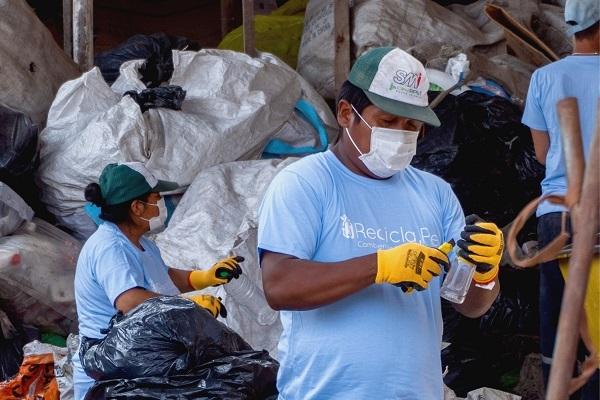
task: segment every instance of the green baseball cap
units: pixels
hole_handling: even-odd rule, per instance
[[[99,182],[103,199],[107,205],[116,205],[136,198],[148,193],[155,192],[167,192],[175,190],[180,187],[177,183],[173,182],[159,180],[140,162],[130,162],[118,164],[113,163],[106,166],[100,175]]]
[[[376,106],[384,111],[397,116],[418,120],[436,127],[442,125],[434,111],[430,108],[427,94],[429,83],[425,69],[421,62],[406,52],[396,47],[381,47],[371,49],[360,56],[353,65],[348,78],[351,83],[362,89],[371,102]]]

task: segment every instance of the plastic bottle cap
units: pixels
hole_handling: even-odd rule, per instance
[[[22,258],[20,254],[18,252],[11,257],[10,262],[11,265],[16,266],[20,264],[22,260]]]

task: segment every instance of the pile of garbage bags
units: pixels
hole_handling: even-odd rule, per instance
[[[329,129],[329,140],[335,136],[335,119],[323,101],[300,79],[298,74],[281,62],[277,63],[272,56],[253,58],[243,54],[225,50],[203,50],[198,52],[188,51],[172,51],[173,73],[167,84],[181,88],[186,92],[180,110],[152,106],[142,110],[129,92],[142,93],[148,89],[141,79],[140,68],[146,62],[142,60],[125,62],[121,67],[121,74],[110,88],[96,68],[61,86],[49,112],[47,125],[40,135],[40,166],[38,173],[43,202],[62,224],[72,230],[80,238],[87,238],[96,227],[83,212],[83,190],[87,184],[97,180],[103,167],[112,162],[141,161],[160,179],[175,181],[182,185],[189,185],[200,171],[225,162],[259,158],[267,144],[280,131],[286,131],[286,123],[294,118],[296,102],[305,97],[317,108],[322,121]],[[316,130],[302,132],[300,142],[316,138]]]
[[[185,299],[161,298],[146,302],[126,317],[117,317],[107,338],[99,343],[87,343],[85,370],[100,380],[88,394],[88,399],[161,398],[163,391],[193,398],[266,398],[277,395],[274,388],[278,339],[282,328],[276,311],[269,309],[264,297],[256,249],[258,204],[274,176],[299,156],[325,150],[338,136],[337,120],[322,96],[333,99],[334,47],[333,2],[326,0],[295,0],[271,16],[257,18],[257,38],[272,50],[274,38],[284,60],[263,52],[255,58],[228,50],[203,50],[192,40],[163,34],[139,35],[95,59],[97,67],[82,74],[56,45],[47,46],[51,36],[21,0],[11,9],[0,3],[9,23],[30,27],[29,43],[0,39],[0,54],[25,53],[28,57],[11,59],[10,80],[0,79],[0,125],[0,165],[0,307],[8,311],[19,333],[4,328],[0,346],[8,351],[0,363],[5,380],[18,370],[26,325],[65,335],[78,329],[72,283],[80,244],[96,230],[96,223],[85,213],[84,186],[97,180],[104,166],[113,162],[141,161],[160,179],[178,181],[185,189],[165,231],[153,237],[168,265],[182,269],[207,268],[219,259],[234,254],[244,256],[245,292],[238,281],[205,292],[222,297],[230,316],[220,323]],[[520,124],[521,104],[534,68],[571,51],[559,6],[538,1],[486,0],[453,2],[427,0],[353,1],[352,16],[354,57],[375,46],[398,45],[425,63],[440,91],[467,77],[464,85],[435,107],[443,126],[426,130],[412,165],[446,179],[452,186],[467,214],[475,213],[502,226],[509,223],[524,204],[538,195],[543,168],[535,159],[528,128]],[[536,300],[523,288],[537,287],[535,272],[514,271],[503,266],[502,292],[489,313],[477,320],[466,320],[444,309],[446,340],[454,344],[444,351],[444,362],[451,367],[445,381],[461,396],[483,384],[498,388],[498,379],[482,382],[478,373],[485,364],[499,377],[536,349]],[[463,52],[471,65],[460,78],[444,72],[448,61]],[[511,26],[521,25],[531,32],[535,50],[507,38]],[[35,174],[43,204],[72,236],[38,218],[43,211],[32,183]],[[232,32],[221,45],[232,49],[240,44],[240,30]],[[488,340],[503,344],[492,351],[480,345]],[[283,42],[279,36],[290,21],[294,24]],[[140,330],[141,321],[151,321],[152,329]],[[168,309],[167,318],[159,323],[158,312]],[[532,224],[524,234],[535,235]]]
[[[524,100],[531,74],[538,65],[537,58],[529,55],[538,51],[530,49],[527,41],[509,43],[511,49],[507,49],[505,30],[511,30],[502,25],[503,19],[499,18],[494,23],[485,13],[489,0],[462,2],[472,4],[452,4],[445,7],[432,0],[391,0],[387,1],[365,0],[355,0],[351,9],[352,49],[354,58],[373,47],[395,45],[412,53],[428,67],[439,68],[439,63],[446,64],[447,60],[459,53],[465,53],[474,61],[473,68],[476,74],[499,82],[517,99]],[[325,98],[335,98],[334,87],[334,65],[335,47],[333,2],[328,0],[311,0],[307,5],[304,28],[298,59],[298,70]],[[536,0],[525,1],[513,0],[494,0],[490,2],[501,7],[500,11],[509,15],[518,23],[551,49],[551,57],[567,55],[572,50],[564,21],[561,7]]]
[[[130,312],[127,316],[119,315],[112,319],[109,333],[103,340],[84,340],[81,345],[80,358],[85,372],[98,381],[85,396],[87,400],[108,398],[115,399],[135,398],[162,399],[167,394],[169,398],[220,399],[263,399],[277,394],[275,385],[278,363],[264,351],[255,351],[236,333],[215,319],[208,311],[198,307],[193,301],[176,296],[149,299]]]
[[[81,247],[80,242],[56,227],[34,216],[33,210],[13,191],[6,185],[0,182],[0,301],[5,309],[10,310],[11,316],[19,322],[52,332],[66,336],[71,332],[77,332],[77,323],[73,285],[76,261]]]
[[[155,87],[171,78],[173,71],[173,63],[171,55],[172,50],[200,50],[200,46],[194,41],[187,38],[168,35],[164,33],[157,33],[150,35],[137,34],[133,36],[118,46],[106,52],[99,54],[95,57],[94,64],[99,67],[105,81],[110,85],[119,77],[121,65],[128,61],[144,59],[144,63],[139,69],[141,81],[148,87]]]
[[[442,124],[439,128],[428,127],[418,142],[416,155],[413,159],[412,165],[441,177],[449,183],[457,196],[466,215],[476,214],[503,227],[511,222],[525,205],[540,194],[540,183],[544,176],[544,168],[536,159],[530,132],[528,128],[520,122],[522,111],[509,100],[498,96],[490,96],[472,91],[467,91],[457,96],[448,96],[434,109]]]

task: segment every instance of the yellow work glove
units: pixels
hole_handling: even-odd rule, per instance
[[[225,307],[222,303],[220,298],[215,297],[211,295],[190,295],[188,296],[183,296],[195,302],[198,306],[207,310],[216,318],[220,315],[221,317],[226,318],[227,316],[227,311]]]
[[[476,215],[471,215],[466,218],[466,225],[457,244],[460,249],[457,255],[469,261],[475,265],[476,269],[473,278],[476,283],[485,284],[492,282],[497,276],[499,271],[499,267],[504,248],[503,232],[493,223],[485,222]]]
[[[417,243],[406,243],[390,249],[377,251],[377,273],[375,282],[379,284],[386,283],[390,283],[401,287],[404,292],[409,291],[413,288],[420,290],[426,289],[431,279],[441,273],[441,266],[447,268],[449,264],[448,257],[443,251]]]
[[[209,270],[193,270],[188,277],[190,286],[196,290],[200,290],[212,286],[217,286],[225,284],[235,278],[237,279],[243,273],[239,263],[245,260],[240,256],[223,259],[214,264]]]

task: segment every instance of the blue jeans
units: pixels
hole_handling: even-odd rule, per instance
[[[561,274],[558,261],[554,260],[540,265],[540,283],[539,300],[540,322],[540,340],[543,359],[542,366],[545,386],[547,386],[559,317],[564,287],[564,280]],[[561,231],[561,213],[556,212],[543,215],[538,218],[538,239],[539,247],[542,248],[554,239]],[[581,390],[574,394],[570,399],[595,400],[600,399],[599,388],[599,370],[594,375]],[[582,351],[582,355],[586,353]]]

